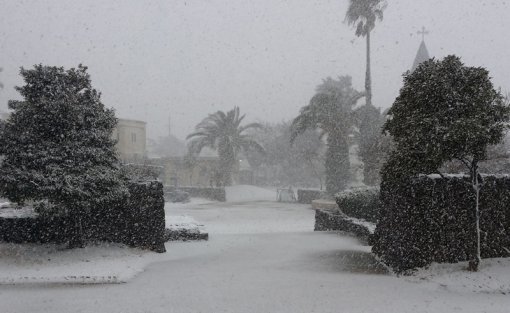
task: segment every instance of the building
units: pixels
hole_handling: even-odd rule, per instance
[[[427,48],[425,43],[424,36],[429,33],[424,29],[426,28],[421,28],[423,29],[417,33],[422,35],[422,40],[419,47],[415,58],[411,69],[412,73],[421,63],[426,61],[430,59],[430,56]]]
[[[117,125],[112,134],[113,138],[117,140],[117,144],[116,146],[119,157],[123,163],[138,162],[146,159],[147,155],[146,146],[146,122],[137,120],[123,119],[118,119]]]

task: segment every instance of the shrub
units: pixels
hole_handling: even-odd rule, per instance
[[[381,188],[381,204],[380,217],[372,241],[374,253],[397,272],[402,272],[427,265],[433,262],[450,263],[469,260],[475,257],[476,249],[476,215],[474,210],[475,196],[472,191],[471,182],[469,176],[448,176],[444,177],[428,175],[406,179],[401,185],[382,181]],[[510,210],[507,205],[510,200],[510,176],[484,176],[480,196],[481,255],[484,258],[510,256]]]
[[[103,241],[123,243],[135,247],[145,248],[158,252],[164,252],[165,230],[165,221],[163,187],[160,182],[146,182],[142,183],[128,183],[129,196],[120,201],[112,203],[106,207],[87,207],[88,213],[82,221],[83,233],[83,241]],[[42,214],[19,218],[12,218],[0,217],[0,241],[20,243],[25,242],[48,243],[65,243],[73,240],[74,224],[73,217],[68,210],[62,209],[58,210],[54,207],[46,207],[54,211],[54,214],[47,214],[47,210],[43,210]],[[38,205],[49,206],[43,203]]]
[[[373,223],[377,223],[378,220],[380,203],[379,198],[379,187],[369,187],[371,188],[351,189],[338,193],[335,198],[340,210],[348,216],[366,220]]]
[[[121,175],[112,132],[117,122],[113,110],[105,108],[100,98],[100,93],[92,88],[90,77],[84,66],[67,70],[61,67],[36,65],[32,70],[21,69],[20,73],[26,85],[16,88],[24,99],[9,101],[9,108],[13,110],[12,114],[3,126],[0,138],[0,153],[4,156],[0,168],[0,195],[16,202],[47,200],[52,206],[64,207],[72,213],[75,225],[75,239],[69,246],[82,246],[82,220],[87,219],[87,208],[96,207],[107,207],[109,202],[118,202],[126,196],[127,190]]]

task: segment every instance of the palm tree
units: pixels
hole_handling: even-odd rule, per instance
[[[325,164],[326,170],[326,190],[331,195],[346,188],[350,178],[349,146],[348,137],[352,132],[355,121],[353,108],[358,100],[365,95],[352,88],[352,80],[350,76],[342,76],[336,80],[328,78],[321,83],[316,89],[316,93],[311,99],[309,104],[301,109],[299,116],[294,119],[291,126],[291,143],[301,134],[308,129],[320,129],[321,133],[321,137],[327,135],[327,147]]]
[[[346,14],[346,20],[348,24],[356,28],[355,34],[359,37],[360,36],[366,37],[366,72],[365,81],[366,105],[370,106],[372,102],[371,74],[370,59],[370,32],[374,29],[376,20],[383,20],[383,12],[387,5],[385,0],[350,0],[349,8]]]
[[[261,145],[251,138],[246,132],[249,129],[263,127],[258,123],[252,123],[242,126],[241,123],[246,115],[241,115],[238,106],[228,112],[218,111],[211,114],[200,122],[195,128],[195,132],[187,136],[187,139],[192,139],[189,146],[191,152],[198,154],[204,147],[208,147],[217,151],[219,156],[219,168],[223,185],[231,185],[232,181],[232,173],[237,161],[238,153],[242,150],[246,152],[253,149],[263,152],[264,150]]]

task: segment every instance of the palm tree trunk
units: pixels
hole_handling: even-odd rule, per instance
[[[372,105],[372,94],[371,79],[371,75],[370,54],[370,32],[368,32],[366,36],[366,72],[365,81],[366,101],[366,105],[368,106]]]
[[[219,159],[219,168],[222,182],[221,182],[223,186],[232,186],[232,176],[235,164],[236,157],[232,147],[228,143],[222,142],[224,143],[219,144],[218,151]]]
[[[327,140],[326,163],[325,165],[326,169],[326,190],[329,195],[332,195],[345,189],[350,181],[350,172],[349,149],[347,139],[341,134],[332,131],[328,136]]]

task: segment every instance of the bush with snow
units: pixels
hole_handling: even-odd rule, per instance
[[[374,253],[397,272],[401,272],[428,265],[433,262],[442,263],[452,263],[471,260],[476,256],[477,235],[475,227],[476,215],[473,209],[477,196],[472,192],[469,176],[455,175],[442,177],[438,175],[421,176],[408,179],[404,183],[397,185],[383,182],[381,186],[381,215],[372,239]],[[510,257],[510,211],[507,204],[510,200],[510,176],[483,176],[484,186],[480,192],[481,258]]]
[[[378,219],[380,205],[379,196],[379,187],[368,187],[366,188],[359,188],[349,189],[339,193],[335,196],[339,209],[348,216],[360,219],[363,219],[373,223],[377,223]]]
[[[382,171],[382,180],[388,182],[394,181],[396,189],[401,182],[412,175],[437,173],[445,162],[457,160],[463,163],[469,171],[472,191],[476,199],[472,206],[476,218],[472,227],[477,233],[475,255],[471,263],[471,269],[476,271],[481,260],[480,253],[481,234],[479,212],[479,195],[484,183],[479,179],[479,163],[487,158],[487,147],[501,142],[510,119],[510,108],[499,91],[495,89],[485,68],[465,66],[457,56],[451,55],[439,61],[432,59],[422,63],[413,73],[409,72],[404,75],[404,85],[388,113],[389,117],[382,129],[393,136],[395,147]]]
[[[0,168],[0,194],[12,201],[17,202],[48,200],[49,206],[65,207],[69,214],[75,218],[77,232],[74,241],[81,246],[81,219],[86,216],[90,207],[102,207],[109,203],[118,201],[126,197],[127,189],[121,176],[112,133],[117,121],[113,111],[105,108],[100,99],[100,93],[92,88],[89,74],[84,66],[67,70],[61,67],[37,65],[32,69],[21,69],[20,73],[25,83],[24,87],[16,87],[24,100],[9,102],[9,107],[13,112],[3,127],[0,142],[0,153],[4,156]]]

